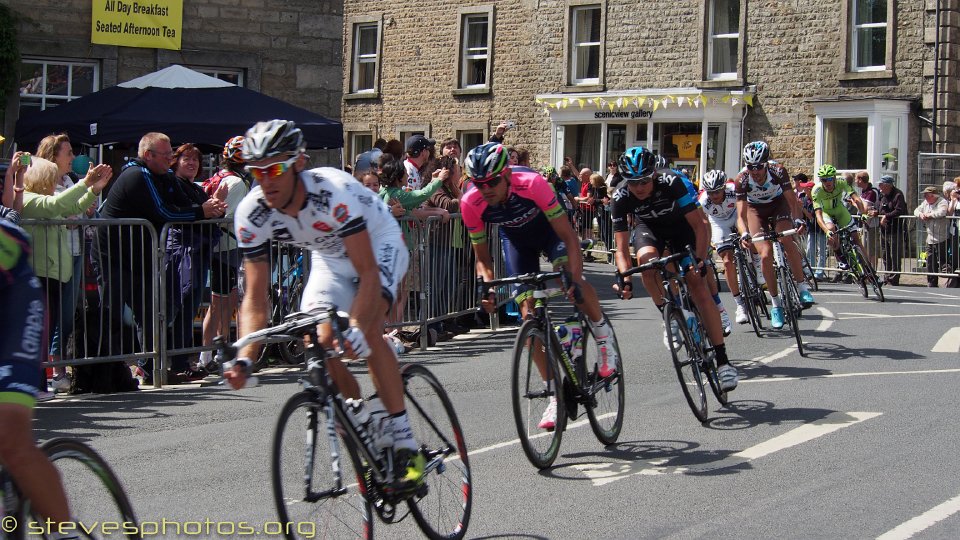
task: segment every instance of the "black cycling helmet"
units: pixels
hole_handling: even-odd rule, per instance
[[[299,154],[305,150],[305,141],[301,130],[291,121],[275,119],[267,122],[259,122],[249,129],[246,133],[243,143],[242,158],[247,161],[255,161],[281,154]]]
[[[657,161],[655,156],[646,148],[640,146],[629,148],[618,158],[618,169],[621,175],[625,179],[639,178],[653,175],[656,171]]]
[[[499,173],[506,167],[509,157],[505,147],[501,144],[493,142],[474,147],[468,154],[465,161],[465,166],[469,177],[475,180],[483,181],[487,179],[491,178]]]
[[[708,170],[704,175],[701,182],[701,185],[705,191],[710,192],[723,190],[727,181],[727,177],[724,171],[715,169],[713,170]]]

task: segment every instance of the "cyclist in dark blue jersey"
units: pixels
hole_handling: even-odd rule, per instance
[[[688,268],[685,274],[691,297],[699,308],[708,336],[714,345],[721,387],[728,391],[737,387],[738,373],[728,360],[719,310],[712,299],[706,280],[706,259],[711,238],[709,225],[697,207],[695,196],[691,195],[680,175],[657,170],[655,156],[644,147],[634,147],[626,150],[619,160],[618,167],[624,181],[614,195],[612,216],[617,249],[618,289],[624,299],[632,298],[631,278],[621,278],[618,274],[634,266],[630,254],[630,234],[627,217],[631,215],[635,232],[633,243],[636,252],[636,264],[641,265],[660,256],[668,249],[674,253],[684,252],[689,244],[694,248],[696,260],[685,259],[680,264]],[[655,269],[640,274],[643,284],[657,308],[662,312],[665,301]],[[671,330],[665,329],[664,343],[673,338]]]

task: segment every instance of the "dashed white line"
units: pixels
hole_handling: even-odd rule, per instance
[[[829,310],[823,307],[818,306],[817,309],[822,315],[822,319],[815,332],[824,332],[830,328],[830,327],[836,319],[833,313]]]
[[[949,368],[945,369],[918,370],[908,371],[867,372],[818,375],[795,377],[778,377],[743,379],[739,384],[750,383],[779,382],[809,380],[810,379],[837,378],[877,376],[904,375],[939,374],[946,373],[960,373],[960,368]]]

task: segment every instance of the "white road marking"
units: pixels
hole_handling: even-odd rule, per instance
[[[520,444],[520,439],[514,439],[512,440],[506,441],[487,446],[480,449],[467,451],[470,457],[490,451],[518,444]],[[588,420],[584,419],[579,421],[567,424],[566,429],[569,430],[581,427],[588,424]],[[528,439],[536,439],[552,435],[552,432],[544,432],[530,437]],[[613,416],[615,413],[609,413],[598,416],[598,419],[602,419]]]
[[[784,434],[707,465],[712,470],[733,467],[809,441],[838,430],[881,415],[876,412],[857,412],[843,413],[839,412],[796,428]],[[673,466],[665,465],[671,458],[660,458],[653,460],[639,460],[630,462],[610,463],[589,463],[572,465],[591,481],[596,488],[631,476],[646,475],[682,474],[695,469],[700,471],[704,466]],[[682,451],[677,457],[682,458]]]
[[[773,453],[811,440],[857,423],[880,416],[883,413],[875,412],[849,412],[846,419],[837,419],[835,415],[803,425],[786,433],[732,455],[748,461],[763,457]]]
[[[754,359],[754,361],[763,364],[768,364],[776,360],[787,356],[797,349],[796,344],[776,353],[766,356],[762,356]]]
[[[960,373],[960,368],[949,368],[947,369],[915,370],[911,371],[866,372],[854,373],[848,373],[794,377],[780,377],[762,378],[744,379],[740,381],[741,384],[746,383],[776,382],[793,381],[828,378],[840,378],[868,376],[907,375],[930,374],[955,373]]]
[[[931,350],[933,352],[938,352],[955,353],[960,352],[960,327],[953,327],[946,332],[938,341]]]
[[[904,540],[909,538],[960,511],[960,496],[957,496],[931,509],[926,512],[907,521],[885,533],[877,537],[877,540]]]
[[[823,319],[818,326],[815,332],[826,332],[836,319],[833,313],[829,310],[823,307],[817,307],[817,309],[821,314]]]
[[[838,319],[843,320],[881,318],[887,319],[890,318],[911,318],[932,317],[936,318],[945,317],[958,317],[960,315],[957,311],[952,313],[932,314],[918,314],[900,315],[878,314],[846,313],[839,313]]]

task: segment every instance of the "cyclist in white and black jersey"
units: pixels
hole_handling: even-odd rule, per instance
[[[306,169],[303,134],[291,121],[275,120],[256,124],[246,133],[242,152],[249,172],[260,183],[241,202],[235,214],[236,236],[244,257],[246,292],[239,314],[240,336],[265,328],[268,309],[267,292],[270,286],[269,239],[311,249],[311,269],[300,310],[306,312],[328,309],[331,305],[350,314],[350,328],[343,333],[342,347],[357,358],[367,358],[374,384],[390,418],[383,430],[393,433],[394,447],[391,453],[396,490],[405,490],[422,483],[424,460],[414,438],[404,406],[402,384],[394,351],[381,339],[385,318],[407,269],[409,257],[399,227],[386,204],[345,171],[331,168]],[[339,360],[331,358],[327,365],[334,381],[345,398],[361,398],[358,382]],[[251,358],[257,358],[259,344],[252,344],[239,351],[240,360],[225,376],[234,388],[242,388],[250,372]],[[328,348],[334,341],[329,323],[318,327],[319,338]]]
[[[747,144],[743,150],[744,167],[734,181],[737,198],[738,227],[741,231],[744,244],[747,248],[752,236],[762,234],[768,230],[772,221],[775,231],[782,232],[794,227],[801,230],[805,227],[798,198],[794,194],[789,175],[783,166],[771,160],[769,147],[766,142],[756,141]],[[773,250],[770,242],[758,242],[755,246],[761,258],[761,268],[772,298],[771,323],[772,328],[783,328],[784,315],[773,266]],[[813,304],[814,300],[804,276],[801,255],[795,242],[788,240],[782,242],[792,274],[797,283],[801,302],[805,308]]]
[[[699,195],[699,201],[703,210],[707,217],[711,227],[711,243],[723,262],[725,270],[724,274],[729,288],[737,305],[735,319],[738,324],[743,324],[749,321],[740,292],[737,273],[733,256],[733,245],[729,239],[730,234],[737,231],[736,195],[733,183],[727,181],[727,177],[723,170],[709,170],[704,175],[701,181],[702,190]]]

